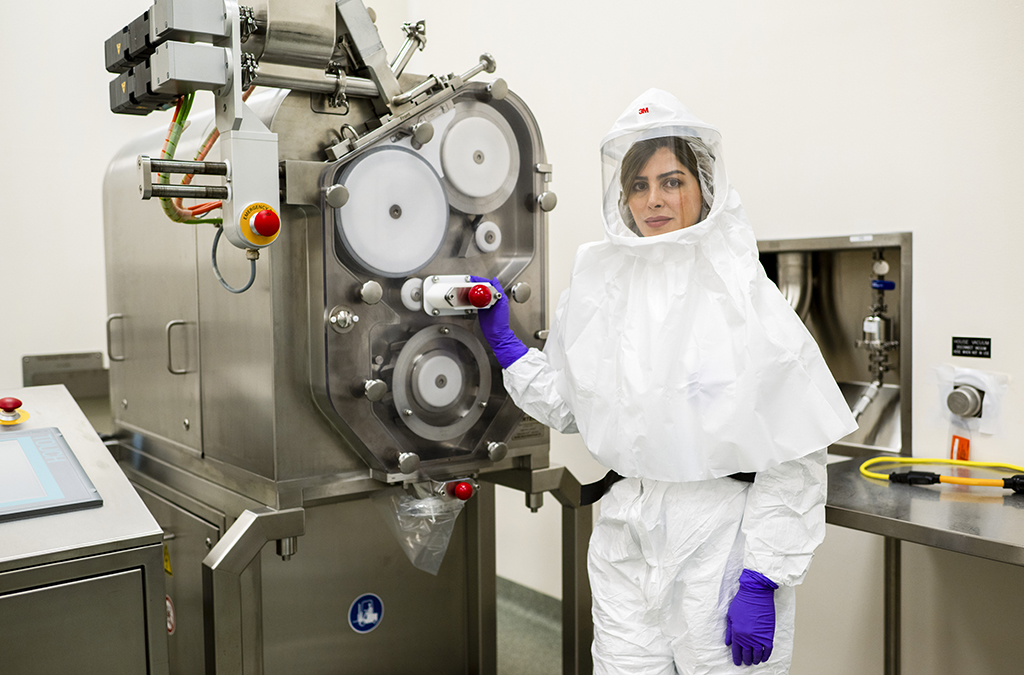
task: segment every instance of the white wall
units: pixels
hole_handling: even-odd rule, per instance
[[[723,132],[730,174],[761,239],[910,230],[914,232],[914,440],[917,455],[942,456],[947,428],[934,420],[938,406],[930,368],[943,362],[1019,375],[1024,371],[1024,302],[1018,269],[1024,236],[1017,199],[1024,180],[1024,86],[1024,7],[1018,2],[961,3],[948,0],[836,2],[644,0],[629,2],[391,0],[377,5],[381,35],[392,54],[401,40],[400,21],[427,18],[429,45],[409,66],[413,72],[463,72],[486,50],[496,56],[500,74],[533,109],[543,132],[559,201],[550,226],[552,298],[565,286],[576,246],[601,236],[598,142],[622,109],[648,86],[670,90]],[[6,209],[0,225],[0,273],[20,286],[4,293],[5,318],[0,319],[0,386],[19,386],[22,354],[102,349],[105,307],[99,194],[103,167],[122,139],[155,123],[108,114],[101,41],[149,3],[120,1],[105,3],[101,14],[65,1],[43,5],[3,1],[0,24],[9,28],[0,44],[6,88],[0,108],[0,189]],[[904,556],[904,674],[1018,672],[1014,653],[1024,630],[1014,609],[1024,601],[1024,570],[906,544]],[[881,545],[878,537],[832,527],[800,595],[798,642],[794,674],[881,673]],[[525,510],[520,494],[499,494],[499,573],[554,595],[559,595],[558,507],[552,500],[536,515]],[[1005,435],[974,440],[974,458],[1024,462],[1024,423],[1020,387],[1008,393]],[[555,436],[552,457],[589,481],[601,475],[576,438]],[[992,337],[991,361],[950,357],[950,337],[956,335]]]

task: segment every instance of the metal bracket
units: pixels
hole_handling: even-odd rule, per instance
[[[253,510],[244,510],[203,561],[203,593],[204,621],[206,629],[206,672],[210,675],[233,675],[245,672],[262,672],[262,663],[246,664],[243,652],[243,640],[246,653],[259,655],[250,658],[262,658],[262,627],[256,622],[256,636],[243,636],[243,597],[259,606],[259,585],[249,593],[243,593],[241,575],[258,556],[264,545],[271,541],[285,540],[304,534],[304,509],[298,508],[277,511],[266,507]],[[294,553],[294,546],[290,544],[284,547],[289,554]]]

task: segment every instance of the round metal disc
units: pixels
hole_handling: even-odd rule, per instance
[[[427,161],[411,150],[395,145],[372,150],[354,160],[344,168],[339,181],[348,189],[349,199],[345,205],[336,210],[337,230],[347,252],[359,266],[373,273],[388,277],[406,276],[424,267],[436,256],[445,237],[449,215],[447,196],[437,174]]]
[[[487,213],[501,206],[514,191],[519,171],[520,160],[514,133],[505,118],[488,105],[472,101],[457,104],[455,117],[445,130],[440,149],[440,156],[445,182],[448,186],[451,205],[464,213],[475,214]]]
[[[403,347],[396,362],[392,382],[392,392],[399,419],[416,435],[427,440],[442,441],[454,439],[468,432],[482,416],[491,388],[491,375],[487,352],[477,338],[466,329],[450,324],[442,324],[425,328],[413,335]]]
[[[427,409],[443,409],[455,403],[462,393],[463,377],[459,363],[447,353],[438,350],[422,356],[414,367],[412,380],[414,397]]]

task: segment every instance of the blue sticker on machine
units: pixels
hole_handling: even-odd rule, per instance
[[[370,593],[361,596],[354,601],[350,607],[349,614],[349,622],[352,629],[361,634],[369,633],[379,625],[383,617],[383,603],[377,595]]]

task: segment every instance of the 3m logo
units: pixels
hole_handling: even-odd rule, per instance
[[[649,113],[649,108],[647,107],[642,107],[644,108],[640,108],[638,114],[645,114]]]

